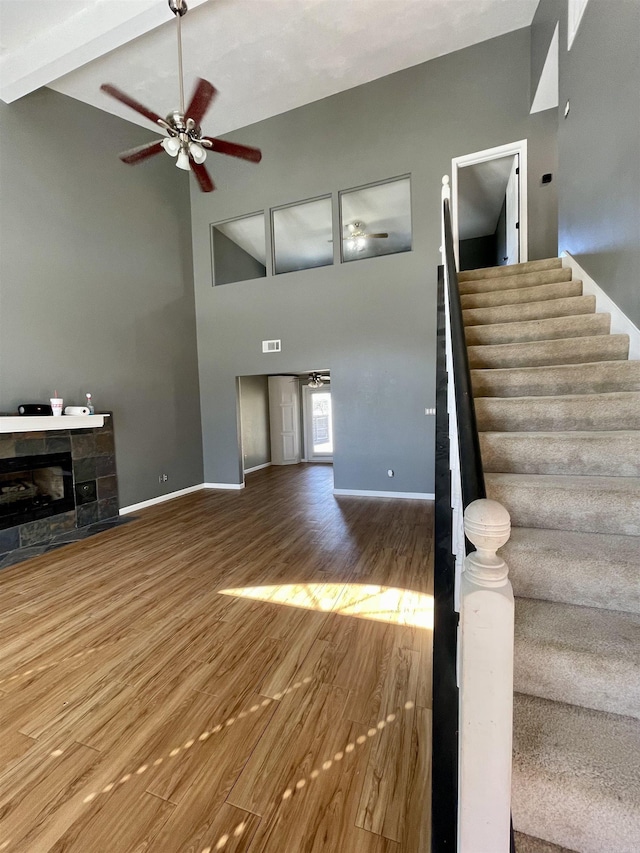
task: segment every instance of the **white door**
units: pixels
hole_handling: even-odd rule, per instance
[[[269,390],[270,423],[271,441],[271,461],[273,465],[296,464],[300,462],[300,420],[299,397],[299,383],[297,377],[283,376],[270,376],[268,380]]]
[[[514,156],[506,190],[506,265],[519,263],[520,257],[519,244],[520,195],[519,188],[519,154]]]
[[[304,387],[305,457],[307,461],[320,461],[331,462],[333,457],[332,405],[330,386],[326,385],[320,388]]]

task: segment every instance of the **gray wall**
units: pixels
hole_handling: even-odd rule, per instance
[[[239,386],[243,458],[245,470],[271,462],[269,415],[268,376],[241,376],[239,380]]]
[[[640,3],[636,0],[590,0],[571,50],[566,52],[566,30],[561,29],[560,74],[560,110],[570,99],[571,109],[568,118],[559,120],[559,155],[560,161],[559,248],[570,252],[629,318],[640,327]]]
[[[334,483],[338,488],[433,492],[433,421],[423,410],[434,405],[436,275],[440,239],[439,202],[442,175],[451,171],[451,158],[528,137],[532,158],[542,162],[554,144],[547,115],[529,116],[530,34],[527,28],[381,79],[248,127],[231,138],[261,147],[264,161],[258,166],[212,154],[208,161],[218,190],[203,195],[192,188],[192,219],[206,482],[234,483],[241,479],[237,439],[235,376],[249,374],[303,372],[319,365],[331,371],[335,421]],[[413,252],[212,288],[209,223],[403,174],[412,174]],[[555,239],[535,217],[530,233],[530,257],[542,257],[555,252]],[[543,210],[549,198],[539,186],[539,176],[531,169],[530,208]],[[262,339],[282,338],[282,353],[262,355]],[[387,468],[395,469],[395,480],[387,478]]]
[[[45,88],[9,106],[0,102],[0,255],[2,259],[0,290],[0,410],[11,412],[22,401],[47,401],[56,388],[68,404],[84,402],[84,393],[91,390],[98,410],[113,410],[121,504],[127,505],[203,481],[190,231],[188,179],[163,158],[131,168],[118,161],[117,152],[153,138],[142,129]],[[169,482],[162,488],[157,481],[160,472],[169,473]]]

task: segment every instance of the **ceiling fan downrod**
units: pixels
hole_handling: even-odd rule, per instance
[[[184,94],[183,71],[182,43],[181,32],[181,19],[188,12],[188,7],[185,0],[168,0],[169,7],[176,17],[177,25],[178,66],[178,70],[180,93],[180,111],[183,116],[185,111]]]

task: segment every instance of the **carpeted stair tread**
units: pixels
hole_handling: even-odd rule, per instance
[[[523,342],[585,337],[592,335],[607,335],[610,330],[610,315],[593,313],[567,317],[556,317],[517,322],[467,326],[465,330],[466,342],[469,346],[504,344]]]
[[[640,753],[640,723],[634,719],[515,693],[514,699],[514,759],[512,783],[512,805],[514,828],[519,832],[538,837],[582,853],[636,853],[640,848],[640,775],[637,758]]]
[[[582,282],[578,280],[571,280],[564,282],[547,284],[522,288],[474,294],[465,294],[460,297],[462,309],[481,308],[544,301],[562,298],[573,297],[582,295]]]
[[[509,541],[499,551],[509,568],[509,576],[516,596],[562,602],[582,606],[621,610],[640,614],[640,538],[631,536],[513,527]]]
[[[507,276],[506,275],[468,280],[459,282],[459,294],[477,293],[541,285],[571,280],[573,272],[568,268],[557,268],[552,270],[532,271],[526,273]]]
[[[515,708],[515,755],[512,803],[515,829],[526,834],[541,833],[552,842],[587,853],[630,853],[637,850],[639,827],[638,777],[635,772],[633,754],[626,751],[638,745],[638,721],[584,709],[573,709],[560,703],[516,695]],[[592,753],[587,745],[591,742],[597,745]]]
[[[534,837],[515,832],[514,835],[516,853],[577,853],[577,851],[572,851],[567,848],[561,847]]]
[[[603,394],[586,394],[530,397],[479,397],[474,401],[479,431],[518,431],[617,430],[640,429],[640,391],[622,391]]]
[[[548,699],[626,716],[640,717],[640,615],[517,597],[516,604],[514,674],[514,691]]]
[[[486,496],[503,504],[510,513],[512,526],[516,526],[617,534],[631,536],[640,536],[640,477],[606,477],[492,473],[485,476]]]
[[[559,258],[549,258],[509,265],[503,265],[458,272],[458,278],[460,282],[485,278],[491,278],[504,275],[509,276],[530,272],[552,269],[558,269],[562,268],[562,260]]]
[[[504,368],[472,369],[471,374],[474,396],[513,397],[540,396],[554,396],[608,393],[616,391],[640,391],[640,361],[616,360],[591,363],[514,368]]]
[[[614,431],[486,432],[479,434],[481,452],[484,471],[488,473],[554,474],[630,477],[640,477],[640,430],[618,430]]]
[[[596,300],[594,295],[547,299],[542,301],[526,302],[516,304],[467,309],[462,311],[464,326],[500,324],[550,318],[591,314],[595,313]]]
[[[612,335],[608,334],[558,340],[525,342],[478,346],[468,346],[469,365],[472,369],[546,366],[590,362],[623,360],[627,359],[629,348],[629,337],[625,334]]]

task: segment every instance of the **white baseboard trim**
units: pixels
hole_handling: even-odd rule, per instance
[[[267,462],[244,470],[244,474],[252,473],[272,466],[272,462]]]
[[[333,488],[333,494],[337,496],[350,496],[375,497],[401,499],[434,500],[436,495],[432,493],[399,492],[395,491],[381,491],[361,490],[341,489]]]
[[[580,279],[583,283],[583,295],[596,295],[596,313],[609,313],[611,317],[611,334],[627,334],[630,340],[629,353],[629,360],[640,360],[640,331],[635,325],[578,263],[569,252],[563,251],[561,255],[563,267],[571,269],[575,278]]]
[[[135,504],[120,508],[119,515],[124,515],[138,511],[191,493],[201,490],[205,488],[205,484],[200,484],[186,488],[152,498]]]
[[[200,487],[206,489],[231,490],[239,490],[245,488],[245,483],[205,483]]]

